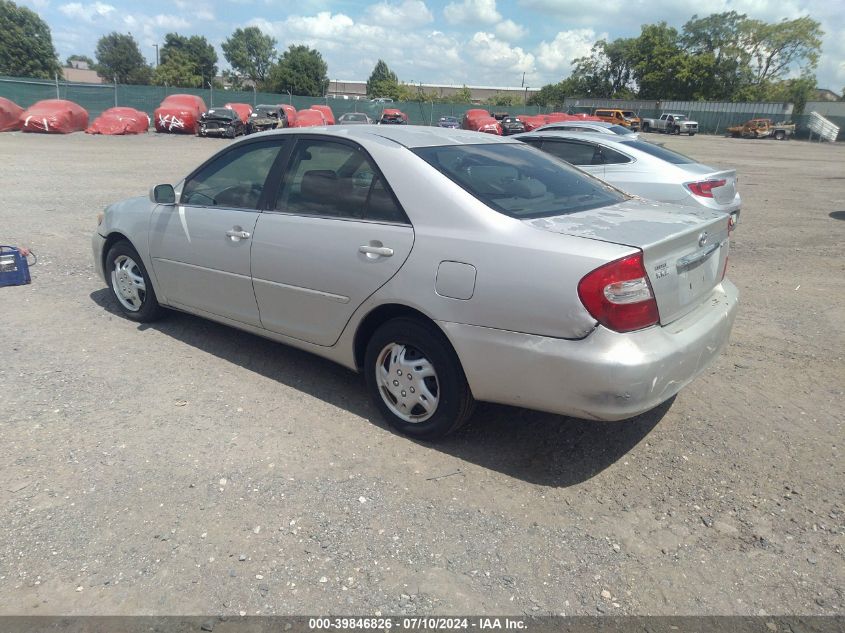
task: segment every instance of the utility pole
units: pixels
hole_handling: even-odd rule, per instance
[[[156,52],[156,68],[158,67],[159,63],[159,46],[160,45],[156,44],[151,45],[155,48]]]

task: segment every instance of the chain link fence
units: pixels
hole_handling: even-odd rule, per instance
[[[506,107],[424,102],[375,103],[370,101],[327,97],[318,98],[260,92],[213,89],[199,89],[113,84],[89,84],[47,80],[0,77],[0,94],[25,108],[40,100],[58,98],[76,102],[87,110],[91,120],[110,107],[119,106],[134,107],[151,115],[167,95],[177,93],[201,96],[208,107],[221,106],[227,103],[270,104],[288,103],[300,110],[316,104],[330,105],[336,117],[348,112],[361,112],[377,120],[385,108],[398,108],[406,114],[412,125],[435,125],[441,116],[461,117],[469,109],[481,107],[518,114],[537,114],[553,112],[554,108],[522,105]],[[701,133],[724,134],[728,127],[739,125],[752,118],[770,118],[777,122],[790,120],[797,124],[796,136],[805,138],[810,134],[806,124],[810,112],[817,111],[841,128],[845,130],[845,103],[807,102],[802,115],[793,116],[793,104],[764,102],[750,103],[688,101],[658,101],[566,98],[559,110],[570,113],[591,113],[596,107],[634,110],[641,117],[659,117],[663,111],[684,114],[697,121]]]

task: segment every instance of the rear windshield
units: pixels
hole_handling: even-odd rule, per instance
[[[498,143],[416,148],[413,152],[489,207],[503,214],[520,219],[560,215],[611,205],[627,199],[621,192],[557,159],[529,146],[521,144]]]
[[[629,146],[673,164],[690,164],[698,162],[691,158],[681,154],[651,143],[646,141],[638,140],[632,141],[625,141],[625,145]]]
[[[617,125],[611,125],[609,128],[612,132],[618,135],[625,136],[629,136],[635,134],[630,129],[623,126]]]

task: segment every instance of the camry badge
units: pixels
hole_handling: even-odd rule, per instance
[[[707,243],[708,237],[708,233],[705,231],[699,235],[698,244],[701,248],[702,247]]]

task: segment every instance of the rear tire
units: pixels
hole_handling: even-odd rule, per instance
[[[387,322],[377,329],[368,342],[365,355],[364,370],[368,390],[373,401],[382,415],[395,430],[412,437],[425,440],[440,439],[462,426],[472,413],[474,401],[459,360],[444,334],[434,325],[417,319],[401,317]]]
[[[161,317],[164,311],[157,301],[156,295],[148,274],[139,255],[132,245],[127,240],[121,240],[112,246],[106,257],[105,268],[107,283],[121,311],[127,319],[139,322],[151,322]]]
[[[776,140],[784,140],[786,136],[785,132],[781,130],[779,130],[775,132],[774,137]]]

